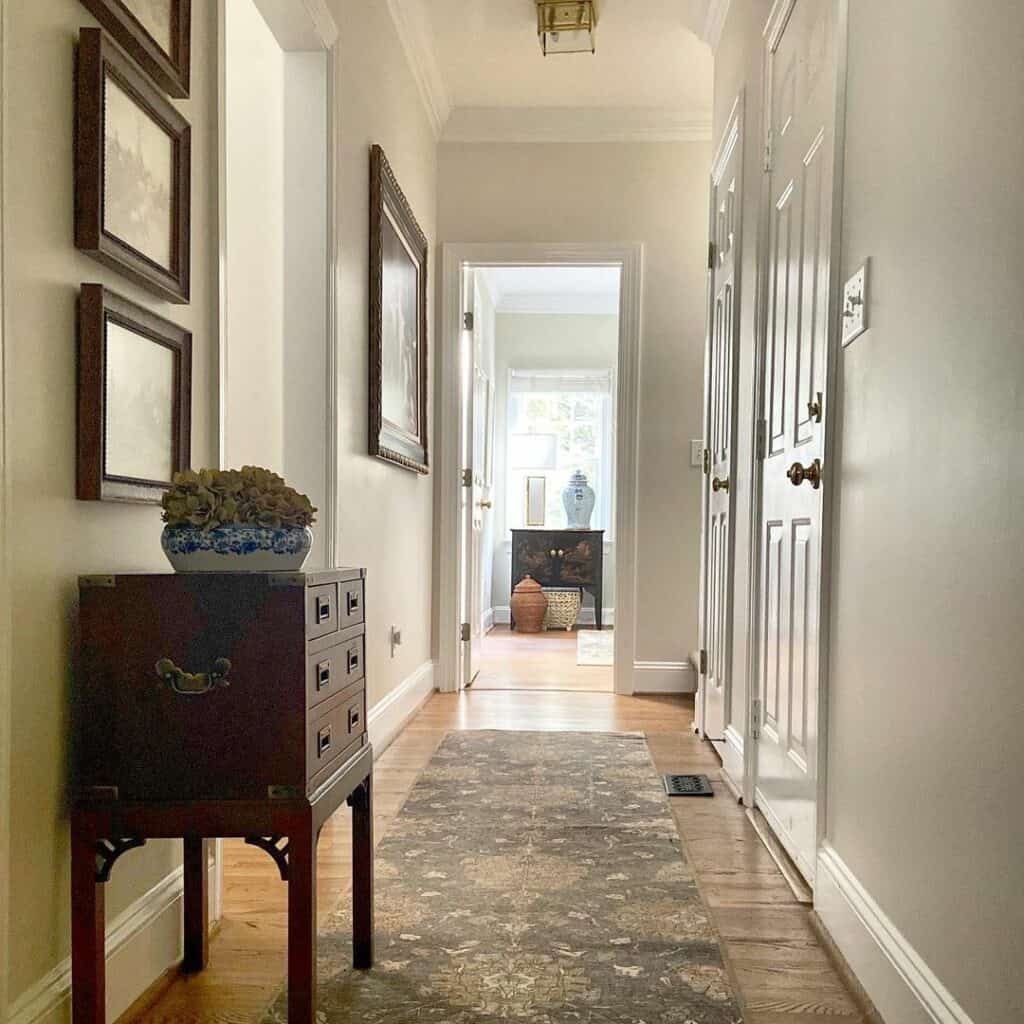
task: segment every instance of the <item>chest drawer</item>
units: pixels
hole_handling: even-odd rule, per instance
[[[339,617],[340,625],[342,629],[364,622],[365,617],[364,600],[364,584],[362,580],[339,584],[340,596]]]
[[[312,640],[336,631],[339,627],[338,584],[330,583],[307,588],[306,595],[306,638]]]
[[[366,730],[365,713],[365,691],[361,683],[356,683],[312,714],[307,734],[307,775],[312,779],[331,767],[344,755],[348,755],[353,744],[360,741]]]
[[[363,636],[359,635],[339,644],[308,655],[306,673],[307,707],[312,708],[322,703],[353,684],[362,680],[365,674],[365,645]]]

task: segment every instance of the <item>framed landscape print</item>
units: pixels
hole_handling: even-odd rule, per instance
[[[190,283],[190,128],[187,122],[113,42],[98,29],[80,30],[77,91],[75,221],[77,247],[172,302],[188,303]]]
[[[80,0],[112,37],[162,89],[175,98],[189,97],[190,76],[191,0]]]
[[[77,497],[81,499],[159,504],[163,490],[169,485],[175,472],[189,467],[191,412],[191,333],[114,294],[97,284],[84,284],[79,299]]]
[[[427,243],[379,145],[371,149],[370,190],[370,307],[369,454],[420,473],[428,473],[427,342]]]

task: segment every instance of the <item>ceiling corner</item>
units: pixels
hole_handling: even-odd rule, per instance
[[[435,137],[439,139],[451,113],[451,104],[446,84],[437,59],[432,29],[422,0],[387,0],[387,5],[408,63],[430,121]]]

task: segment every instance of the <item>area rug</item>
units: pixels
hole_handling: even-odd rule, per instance
[[[319,944],[319,1024],[423,1022],[465,1024],[513,1021],[537,1024],[739,1024],[742,1020],[709,913],[697,890],[642,735],[486,731],[452,733],[441,744],[379,846],[376,863],[376,965],[369,973],[352,971],[348,900],[322,927]],[[286,995],[281,993],[266,1019],[282,1024],[287,1020]]]
[[[577,634],[577,665],[584,666],[614,666],[614,633],[609,630],[579,630]]]

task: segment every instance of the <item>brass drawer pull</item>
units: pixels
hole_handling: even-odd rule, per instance
[[[349,717],[348,732],[351,734],[359,724],[361,718],[361,714],[360,710],[356,708],[349,709]]]
[[[359,609],[359,595],[357,591],[347,591],[347,614],[351,616],[356,611]]]
[[[349,650],[347,658],[347,672],[350,674],[358,669],[360,658],[357,650]]]
[[[330,660],[325,660],[317,665],[317,690],[321,690],[329,686],[331,681],[331,664]]]
[[[155,665],[156,674],[175,693],[185,696],[200,696],[220,687],[228,687],[230,684],[227,678],[232,663],[226,658],[216,658],[211,671],[204,673],[189,673],[175,665],[170,658],[161,658]]]
[[[317,596],[315,606],[316,623],[320,624],[329,619],[331,615],[331,605],[330,598],[325,596]]]
[[[327,726],[319,731],[318,735],[317,744],[318,757],[322,757],[330,749],[332,740],[331,733],[331,727]]]

